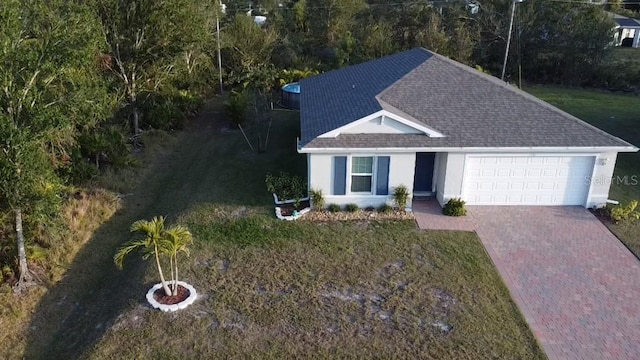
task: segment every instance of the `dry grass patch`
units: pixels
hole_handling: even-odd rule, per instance
[[[168,150],[175,139],[173,135],[151,130],[146,138],[146,151],[136,155],[139,165],[117,171],[109,170],[105,174],[73,192],[64,203],[61,210],[61,220],[59,228],[48,230],[47,239],[41,240],[48,245],[42,258],[32,261],[31,268],[38,276],[42,286],[33,288],[21,296],[13,294],[7,283],[0,290],[0,302],[4,305],[0,309],[0,328],[11,330],[0,332],[0,353],[5,358],[23,358],[27,339],[25,339],[32,313],[48,290],[45,286],[52,286],[64,277],[76,256],[99,228],[107,222],[122,206],[121,198],[131,191],[148,170],[148,166],[142,166],[155,157],[160,156]],[[61,298],[59,306],[59,311],[73,306]]]
[[[213,219],[190,213],[184,218],[198,241],[183,278],[195,285],[201,296],[190,308],[176,314],[160,314],[135,303],[123,314],[91,353],[91,358],[233,358],[351,357],[474,358],[544,358],[542,354],[475,234],[460,232],[422,232],[410,221],[371,221],[322,223],[300,222],[295,223],[279,222],[263,215],[252,215]]]

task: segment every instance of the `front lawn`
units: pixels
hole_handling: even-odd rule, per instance
[[[528,87],[526,91],[606,131],[635,145],[640,147],[640,97],[621,94],[615,94],[601,91],[544,86]],[[617,200],[626,205],[631,200],[640,200],[640,153],[620,153],[618,158],[609,198]],[[640,220],[634,223],[606,224],[636,256],[640,258]]]
[[[460,232],[426,232],[417,230],[414,222],[334,222],[330,223],[282,222],[250,213],[229,215],[229,210],[212,205],[202,207],[185,214],[181,221],[191,228],[198,242],[184,276],[201,291],[201,299],[195,305],[176,315],[161,314],[147,309],[137,302],[124,311],[92,353],[92,358],[294,358],[298,357],[421,358],[453,359],[468,358],[545,358],[475,234]],[[157,276],[152,270],[145,279],[152,282]]]

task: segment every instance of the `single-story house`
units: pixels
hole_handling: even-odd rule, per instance
[[[540,100],[494,77],[424,49],[418,48],[301,80],[301,137],[298,141],[298,152],[307,155],[309,187],[323,191],[326,202],[340,204],[355,203],[362,207],[392,203],[393,188],[403,185],[415,196],[435,196],[441,205],[453,198],[461,198],[471,205],[578,205],[588,207],[600,207],[606,204],[617,155],[621,152],[636,152],[638,148]]]
[[[608,14],[612,17],[615,23],[615,31],[613,44],[616,46],[621,46],[637,48],[640,46],[640,20],[630,18],[609,12]]]

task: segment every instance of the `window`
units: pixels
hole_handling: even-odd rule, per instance
[[[372,192],[373,166],[373,157],[352,157],[351,165],[351,192],[370,193]]]

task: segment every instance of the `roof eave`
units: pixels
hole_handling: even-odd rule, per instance
[[[501,147],[377,147],[357,148],[335,147],[316,147],[298,146],[298,153],[334,153],[355,152],[359,153],[366,152],[387,152],[391,153],[422,152],[467,152],[471,153],[494,152],[498,153],[519,152],[557,153],[560,152],[583,153],[624,152],[631,153],[638,152],[640,148],[633,146],[619,146],[597,147]]]

